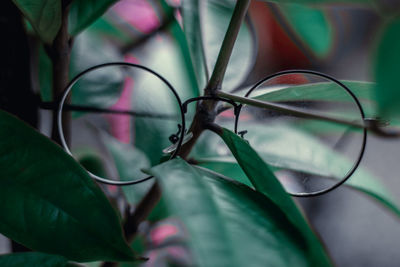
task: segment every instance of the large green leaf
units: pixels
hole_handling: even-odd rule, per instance
[[[234,156],[256,189],[264,194],[283,210],[287,215],[290,221],[300,229],[301,229],[310,245],[311,254],[325,264],[329,265],[328,260],[324,255],[322,247],[303,216],[296,205],[286,192],[273,173],[268,166],[250,146],[246,141],[232,132],[224,128],[223,131],[219,133],[221,137],[228,146]]]
[[[293,29],[297,36],[316,56],[326,56],[333,46],[334,39],[332,26],[326,16],[323,9],[312,8],[304,5],[294,4],[284,4],[280,5],[280,9],[292,29]]]
[[[261,194],[252,190],[245,186],[203,171],[196,169],[180,159],[175,159],[153,168],[150,172],[158,178],[169,209],[181,219],[186,227],[189,234],[188,243],[192,250],[196,266],[320,266],[330,266],[330,262],[316,236],[311,243],[302,231],[311,232],[308,227],[298,228],[279,207],[272,201]],[[282,199],[289,199],[285,192],[281,190],[275,194],[282,194]],[[319,255],[314,252],[317,246]]]
[[[206,158],[208,159],[197,160],[196,164],[200,166],[214,171],[244,184],[250,187],[252,187],[252,185],[246,175],[241,168],[237,163],[234,158],[228,158],[224,159],[218,158]]]
[[[375,93],[381,115],[400,115],[400,110],[399,106],[400,102],[400,91],[398,87],[398,81],[399,79],[398,72],[400,57],[400,52],[398,48],[400,45],[400,39],[398,38],[400,33],[400,19],[396,18],[387,24],[384,30],[379,44],[375,66],[375,73],[377,84],[376,91]]]
[[[204,75],[204,62],[208,70],[212,70],[215,64],[226,31],[231,18],[236,1],[227,0],[221,1],[210,0],[208,1],[184,1],[183,8],[183,25],[191,54],[194,67],[198,77],[199,87],[204,88],[206,81]],[[246,77],[252,66],[254,42],[248,25],[244,23],[239,33],[223,83],[223,87],[229,91],[240,85]]]
[[[60,256],[41,253],[35,252],[28,252],[24,253],[16,253],[12,254],[0,255],[0,266],[11,267],[22,267],[26,266],[33,267],[69,267],[76,266],[69,263],[64,257]]]
[[[72,1],[69,13],[69,31],[71,35],[76,35],[87,27],[97,19],[104,14],[107,9],[118,0],[75,0]]]
[[[59,30],[61,25],[61,0],[12,0],[15,5],[20,9],[23,14],[29,21],[42,40],[47,43],[51,43],[53,41]]]
[[[344,184],[341,186],[349,188],[357,192],[361,192],[383,206],[396,215],[400,217],[400,210],[395,199],[389,191],[379,182],[378,178],[372,176],[364,170],[360,170],[355,172],[351,178]],[[226,160],[222,160],[215,158],[206,158],[200,160],[197,164],[201,166],[245,184],[252,187],[251,182],[250,182],[238,163],[227,158]],[[289,169],[286,165],[281,167]],[[269,167],[272,169],[275,167],[271,166]],[[304,164],[308,164],[305,161]]]
[[[247,142],[228,130],[225,129],[222,137],[231,150],[240,165],[247,175],[251,175],[250,170],[245,170],[251,168],[246,164],[251,161],[251,157],[257,158],[254,164],[261,164],[261,161],[276,163],[277,162],[274,158],[279,157],[279,164],[274,166],[294,170],[300,170],[304,172],[320,175],[328,175],[320,172],[334,173],[336,170],[347,166],[348,160],[331,149],[307,136],[303,132],[298,132],[294,129],[277,129],[280,127],[272,127],[268,135],[250,140],[251,145],[255,147],[263,147],[268,149],[261,151],[261,157],[253,150]],[[400,216],[400,210],[394,198],[381,183],[364,169],[358,169],[346,183],[351,188],[362,192],[376,200],[398,216]],[[269,170],[265,169],[265,174],[259,173],[259,175],[253,173],[253,177],[257,177],[257,179],[249,177],[256,188],[256,183],[264,183],[271,174]],[[304,150],[305,146],[312,150]],[[290,147],[290,149],[285,149],[285,147]]]
[[[125,241],[123,235],[118,215],[100,189],[80,166],[58,146],[22,122],[1,110],[0,115],[0,168],[1,172],[0,179],[0,232],[12,239],[32,249],[43,252],[62,255],[69,259],[80,261],[105,260],[129,261],[134,259],[133,253]]]

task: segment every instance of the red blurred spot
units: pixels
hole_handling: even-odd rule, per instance
[[[107,190],[112,194],[116,194],[118,190],[118,186],[112,185],[107,185]]]
[[[284,75],[276,77],[275,77],[266,83],[269,85],[280,85],[278,84],[285,85],[298,85],[310,83],[309,82],[307,78],[304,74],[287,74],[289,75]]]
[[[186,253],[185,249],[179,246],[171,246],[167,248],[168,253],[174,257],[179,258],[183,257],[187,254]]]
[[[255,27],[258,38],[258,43],[259,49],[255,69],[263,70],[266,73],[271,73],[286,69],[303,68],[310,66],[310,61],[300,48],[296,45],[279,23],[271,11],[270,4],[260,1],[252,1],[249,11]]]
[[[146,34],[151,32],[160,26],[160,22],[155,11],[151,5],[145,0],[122,0],[124,1],[119,1],[113,6],[112,10],[118,14],[120,18],[121,18],[127,22],[132,26],[138,30]]]
[[[131,140],[131,129],[132,117],[127,115],[108,114],[106,117],[109,122],[111,130],[111,135],[121,142],[129,144]],[[124,83],[122,92],[119,99],[114,105],[109,108],[119,110],[131,110],[131,96],[133,92],[134,80],[130,77],[126,77]],[[132,56],[128,55],[124,58],[126,62],[137,63],[137,59]]]
[[[157,227],[151,231],[150,236],[150,237],[152,241],[156,246],[161,244],[167,238],[177,234],[179,230],[174,225],[170,225],[166,224],[168,225],[162,225]]]
[[[229,109],[231,110],[227,110],[219,114],[219,116],[226,118],[234,118],[234,114],[233,110]]]

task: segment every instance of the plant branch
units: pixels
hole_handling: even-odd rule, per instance
[[[238,34],[241,26],[245,18],[250,2],[250,0],[238,0],[236,5],[234,11],[220,50],[213,72],[210,80],[205,90],[206,90],[205,95],[211,95],[217,90],[221,88],[223,79],[225,75],[226,71],[232,52]]]
[[[141,222],[145,220],[150,214],[153,209],[159,201],[161,196],[161,190],[159,185],[156,181],[150,189],[142,199],[136,207],[134,212],[128,215],[125,222],[124,227],[125,236],[129,244],[132,242],[137,232],[139,226]]]
[[[129,245],[133,241],[135,237],[138,232],[138,227],[150,214],[159,201],[161,197],[161,190],[158,183],[156,181],[149,190],[136,207],[133,213],[130,212],[130,209],[127,210],[126,218],[123,225],[125,237]],[[104,262],[100,267],[113,267],[118,266],[118,262]]]
[[[221,91],[217,91],[215,94],[217,96],[232,100],[236,102],[262,108],[281,112],[285,114],[303,118],[307,118],[331,122],[339,124],[346,125],[356,128],[363,129],[367,129],[379,136],[386,137],[400,137],[400,132],[396,131],[385,131],[381,128],[387,125],[386,121],[381,121],[377,119],[365,119],[359,122],[336,118],[319,113],[312,113],[308,112],[292,107],[286,105],[269,102],[235,95]]]
[[[259,100],[235,95],[221,91],[217,91],[216,94],[218,96],[233,100],[233,101],[261,108],[268,109],[281,112],[290,115],[303,118],[309,118],[319,120],[332,122],[340,124],[348,125],[354,127],[363,129],[368,127],[362,122],[354,122],[337,118],[332,117],[318,113],[310,113],[297,108],[287,106],[287,105],[280,104],[264,101]]]
[[[245,18],[250,2],[250,0],[238,0],[234,10],[216,62],[212,75],[204,91],[204,96],[213,96],[215,92],[221,88],[223,80],[231,54],[241,26]],[[208,100],[206,101],[202,101],[198,106],[198,108],[189,130],[193,135],[190,141],[183,145],[179,154],[182,158],[186,158],[189,154],[191,150],[205,128],[205,125],[214,121],[216,116],[216,110],[217,101]]]
[[[72,42],[68,32],[68,21],[69,5],[71,1],[65,0],[62,3],[62,23],[60,29],[51,46],[46,49],[52,62],[53,81],[52,84],[53,100],[56,101],[61,97],[63,91],[67,85],[69,80],[69,69],[71,49],[71,44]],[[69,113],[65,113],[63,116],[63,127],[67,142],[68,142],[70,134],[70,122],[71,118]],[[58,132],[56,111],[53,112],[52,139],[59,144],[61,140]]]

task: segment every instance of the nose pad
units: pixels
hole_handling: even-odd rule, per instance
[[[177,138],[175,142],[170,146],[164,149],[163,148],[163,153],[167,154],[172,153],[177,149],[179,137],[178,139],[177,135],[173,135],[170,137],[170,140],[172,143],[171,138],[173,136],[175,136]],[[182,145],[188,142],[193,136],[192,132],[188,132],[190,133],[185,134],[184,139],[183,137]],[[175,141],[175,138],[174,139]]]

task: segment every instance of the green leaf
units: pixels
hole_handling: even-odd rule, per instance
[[[204,88],[206,82],[204,68],[205,61],[208,70],[212,70],[215,64],[223,39],[231,18],[236,1],[227,0],[223,1],[210,0],[208,1],[183,1],[183,25],[198,80],[199,88]],[[223,88],[230,91],[237,87],[247,76],[252,66],[254,41],[248,24],[244,23],[239,32],[226,73],[223,84]]]
[[[13,267],[23,267],[27,266],[32,267],[61,267],[74,266],[68,263],[67,259],[61,256],[41,253],[35,252],[27,252],[25,253],[16,253],[12,254],[0,255],[0,266]]]
[[[334,33],[332,27],[323,10],[309,7],[304,5],[294,4],[283,4],[279,6],[281,11],[292,29],[300,39],[302,43],[306,44],[306,47],[310,49],[316,55],[321,57],[327,55],[333,46]]]
[[[14,117],[0,110],[0,168],[1,172],[0,181],[0,232],[12,239],[32,249],[52,254],[58,254],[72,260],[81,261],[105,260],[126,261],[135,259],[133,253],[125,241],[123,235],[118,215],[100,189],[80,166],[58,146],[36,131]]]
[[[252,185],[246,175],[240,167],[234,160],[234,157],[232,160],[228,159],[219,159],[208,158],[206,159],[200,160],[196,160],[197,165],[214,171],[242,183],[250,187],[252,187]]]
[[[61,26],[61,0],[12,0],[14,4],[18,7],[23,14],[29,21],[35,30],[42,40],[46,43],[52,43],[58,32]]]
[[[328,259],[325,254],[322,246],[313,232],[305,219],[294,202],[284,189],[268,166],[250,146],[245,140],[228,130],[223,128],[222,132],[218,133],[227,145],[243,170],[246,174],[256,189],[264,194],[283,210],[288,217],[290,221],[300,229],[304,235],[310,247],[310,252],[314,260],[320,263],[315,266],[327,266],[330,264]]]
[[[314,245],[306,239],[301,231],[287,216],[273,201],[245,186],[203,171],[196,169],[180,159],[174,159],[151,169],[151,173],[159,179],[168,207],[184,224],[189,234],[188,244],[191,248],[196,266],[330,266],[330,262],[315,236]],[[321,255],[317,256],[313,251],[315,246],[319,247]],[[288,198],[285,192],[281,192],[287,200]]]
[[[270,129],[267,135],[263,129],[263,137],[250,139],[251,146],[267,148],[261,151],[261,157],[253,150],[247,142],[228,130],[224,130],[223,138],[231,150],[243,170],[249,175],[250,169],[246,172],[246,168],[250,168],[247,164],[250,160],[248,155],[258,158],[255,164],[260,164],[259,160],[274,164],[280,163],[274,166],[292,170],[299,170],[308,173],[319,175],[328,175],[324,172],[332,173],[348,165],[348,160],[328,147],[311,138],[305,134],[292,128],[269,127]],[[377,201],[396,215],[400,217],[400,210],[395,199],[385,187],[380,183],[378,179],[360,167],[346,183],[346,185],[367,195]],[[254,174],[259,180],[252,181],[253,185],[257,188],[255,182],[262,182],[271,175],[271,171],[265,169],[264,177],[261,172],[258,177]],[[290,147],[290,149],[285,149],[285,147]],[[307,146],[308,150],[303,149]],[[279,160],[275,160],[278,156]],[[256,131],[253,128],[252,132]]]
[[[400,19],[396,18],[387,24],[382,34],[377,53],[375,65],[375,74],[377,85],[375,93],[381,115],[400,115],[400,110],[399,106],[400,102],[400,91],[398,87],[399,82],[397,69],[399,68],[400,54],[399,48],[400,44],[399,33],[400,35]]]
[[[76,35],[80,32],[86,28],[105,13],[108,8],[118,0],[75,0],[72,1],[69,13],[69,31],[71,35]]]

